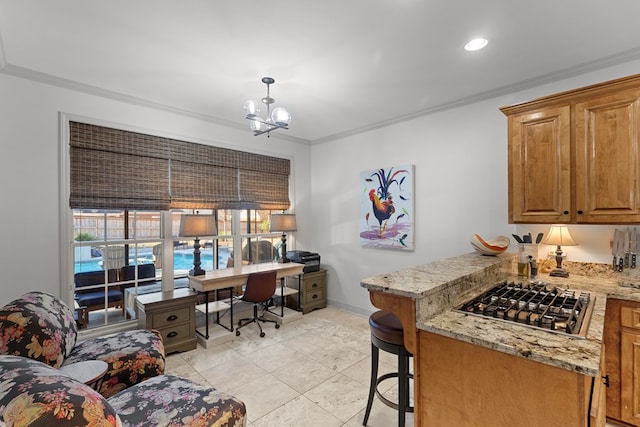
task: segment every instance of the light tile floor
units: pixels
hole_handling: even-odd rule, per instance
[[[245,326],[240,337],[234,336],[233,341],[206,349],[200,346],[194,351],[172,354],[167,357],[167,373],[183,376],[231,394],[246,402],[249,427],[280,427],[293,426],[354,427],[362,425],[368,393],[370,370],[370,334],[367,318],[330,307],[305,314],[301,319],[283,325],[277,330],[272,323],[264,326],[266,336],[260,339],[256,325]],[[397,412],[375,398],[368,425],[372,427],[385,427],[397,425]],[[396,357],[381,351],[380,373],[396,371]],[[397,388],[391,378],[380,386],[392,401],[397,398]],[[413,427],[413,413],[406,416],[408,427]]]

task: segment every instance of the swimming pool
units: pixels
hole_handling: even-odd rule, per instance
[[[174,271],[187,271],[193,268],[193,250],[176,250],[174,253]],[[88,260],[74,263],[74,273],[102,270],[102,257],[98,257]],[[213,254],[210,252],[203,252],[201,255],[201,268],[205,270],[213,270]],[[230,256],[229,251],[219,249],[218,261],[220,269],[226,268],[227,262]],[[139,254],[137,259],[139,264],[149,263],[153,262],[152,254]],[[129,263],[133,264],[134,260],[132,258]]]

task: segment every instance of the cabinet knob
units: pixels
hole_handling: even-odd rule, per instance
[[[312,299],[315,299],[319,297],[317,296],[319,295],[315,294],[312,296]]]
[[[576,212],[580,215],[584,214],[583,213],[583,210],[579,210]]]
[[[173,338],[177,336],[179,332],[173,331],[167,334],[168,339],[169,338]]]
[[[313,283],[312,286],[312,288],[314,288],[318,287],[318,284],[317,283]]]
[[[569,213],[570,212],[566,210],[564,211],[563,212],[564,215],[568,215]]]
[[[178,316],[176,315],[169,315],[171,316],[167,317],[167,321],[173,321],[177,320]]]

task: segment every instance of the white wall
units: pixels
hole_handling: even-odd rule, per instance
[[[59,192],[60,161],[59,114],[62,113],[110,122],[115,126],[122,125],[153,134],[289,158],[292,160],[292,188],[295,211],[299,216],[299,230],[291,239],[294,247],[296,238],[300,241],[308,240],[310,225],[310,150],[308,146],[272,137],[253,137],[250,132],[226,128],[204,121],[48,85],[10,76],[0,74],[0,139],[2,155],[0,159],[0,199],[3,205],[0,215],[2,238],[0,262],[0,304],[4,304],[30,290],[43,290],[61,296],[61,242],[68,241],[73,237],[59,235],[60,207],[69,205]]]
[[[503,235],[546,232],[549,226],[509,225],[507,215],[507,120],[498,107],[522,102],[566,90],[638,73],[640,61],[589,73],[458,108],[428,115],[406,122],[314,146],[311,151],[312,175],[313,250],[321,254],[323,266],[328,269],[328,303],[364,314],[373,310],[366,291],[359,285],[362,278],[422,264],[426,262],[473,251],[468,241],[472,233],[477,233],[486,238]],[[405,164],[415,164],[415,250],[411,253],[360,247],[358,225],[360,188],[359,171],[395,166]],[[565,248],[568,260],[610,263],[609,241],[615,226],[569,226],[580,246]],[[517,250],[513,239],[511,251]]]

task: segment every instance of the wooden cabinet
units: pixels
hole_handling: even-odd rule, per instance
[[[424,382],[414,400],[422,403],[421,413],[423,426],[456,426],[475,427],[516,425],[520,427],[562,426],[585,427],[595,425],[590,422],[593,413],[592,394],[593,377],[454,339],[419,330],[419,345],[421,357],[416,373]]]
[[[639,166],[640,104],[640,74],[571,91],[500,109],[508,118],[508,136],[509,222],[514,223],[631,223],[640,221],[640,170]]]
[[[604,339],[606,363],[606,371],[608,375],[610,386],[607,392],[607,416],[612,419],[620,421],[636,426],[640,426],[640,302],[625,301],[612,299],[607,302],[605,321]]]
[[[326,298],[326,270],[322,269],[318,271],[306,273],[301,276],[300,281],[300,286],[301,290],[300,297],[300,310],[305,314],[313,310],[326,307],[327,303]],[[292,288],[298,289],[298,277],[286,277],[286,286]],[[298,297],[295,295],[289,298],[288,303],[288,307],[295,307],[297,302],[293,300]]]
[[[509,141],[509,218],[514,222],[534,223],[541,222],[566,222],[570,219],[571,193],[570,167],[571,163],[570,142],[570,109],[568,105],[550,108],[543,108],[518,114],[510,118]]]
[[[575,104],[576,174],[576,206],[583,212],[577,216],[579,222],[601,223],[636,222],[640,219],[639,182],[639,136],[640,88],[633,88],[594,98]]]
[[[178,351],[186,351],[195,349],[197,344],[195,333],[195,310],[197,294],[189,289],[177,289],[172,291],[158,292],[137,296],[137,306],[139,315],[138,324],[141,328],[158,330],[162,335],[166,354]]]

